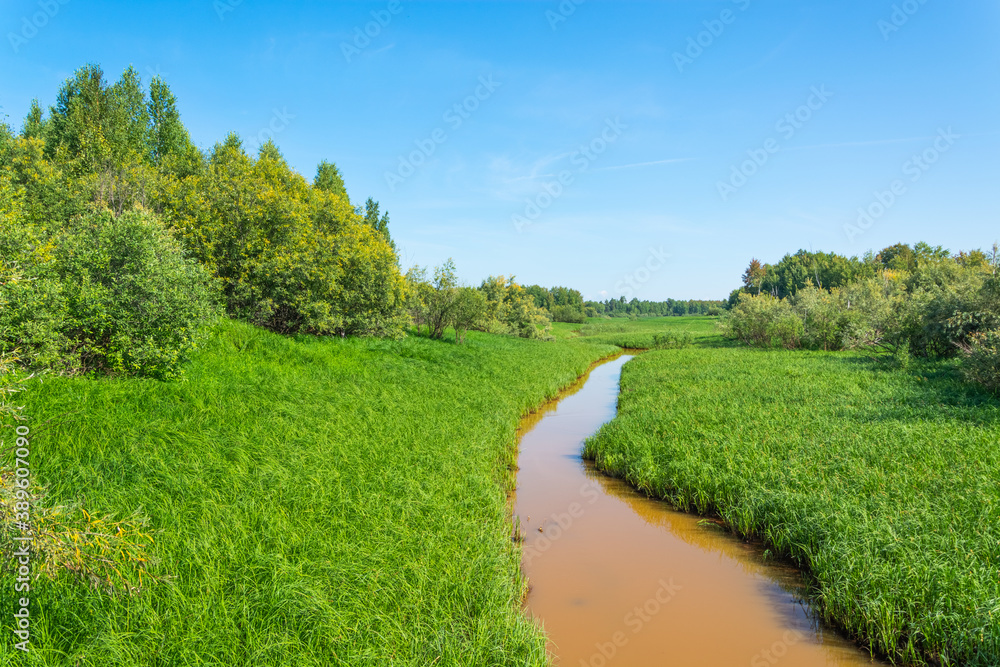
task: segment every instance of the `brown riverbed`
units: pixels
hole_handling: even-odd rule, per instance
[[[546,629],[556,664],[565,667],[651,667],[663,665],[718,667],[738,666],[839,667],[880,664],[850,642],[814,622],[800,596],[802,584],[798,571],[764,560],[759,547],[745,543],[715,525],[641,495],[622,482],[600,474],[581,458],[582,442],[615,415],[620,369],[631,357],[624,356],[594,368],[588,377],[523,422],[515,512],[524,536],[523,567],[530,584],[525,610]]]

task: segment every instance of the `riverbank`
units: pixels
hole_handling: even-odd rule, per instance
[[[719,515],[739,535],[763,541],[776,556],[788,558],[810,574],[814,587],[812,599],[822,618],[884,655],[917,665],[939,662],[987,667],[1000,663],[1000,503],[1000,405],[985,393],[961,380],[947,363],[897,370],[854,354],[695,348],[647,353],[624,368],[618,416],[587,443],[586,454],[604,471],[623,478],[642,491],[699,514]]]
[[[17,658],[22,665],[163,665],[184,663],[278,665],[546,665],[544,637],[519,610],[523,594],[519,548],[511,542],[507,492],[513,482],[518,420],[615,349],[579,341],[542,342],[471,333],[465,346],[413,337],[402,340],[288,338],[227,321],[187,367],[184,381],[47,378],[20,396],[32,428],[32,475],[50,489],[44,502],[59,506],[82,499],[91,515],[126,517],[137,511],[154,536],[149,572],[165,579],[134,595],[102,593],[70,576],[32,586],[32,653]],[[15,650],[4,642],[0,658],[11,660]]]

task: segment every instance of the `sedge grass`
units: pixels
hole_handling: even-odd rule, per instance
[[[649,352],[630,362],[623,370],[618,416],[586,443],[586,454],[602,469],[683,509],[721,516],[737,534],[764,542],[773,552],[793,561],[809,573],[816,612],[875,652],[902,663],[996,667],[1000,659],[1000,404],[981,390],[962,382],[951,362],[894,369],[856,354],[749,350],[732,348]]]
[[[21,395],[32,430],[33,470],[38,481],[50,487],[46,503],[82,502],[93,514],[123,516],[139,511],[155,533],[152,572],[171,581],[152,585],[139,594],[112,596],[68,578],[35,582],[32,592],[31,653],[15,652],[10,641],[0,642],[0,664],[110,667],[203,665],[308,666],[545,665],[545,636],[519,611],[523,590],[517,545],[512,543],[506,494],[512,487],[518,417],[550,397],[613,348],[581,342],[542,342],[471,333],[465,346],[413,337],[400,341],[286,338],[227,320],[187,368],[185,380],[170,383],[130,379],[46,378]],[[8,635],[15,595],[0,595],[1,623]],[[13,592],[13,578],[5,575],[0,584]]]
[[[716,332],[717,317],[704,317],[688,316],[686,317],[671,317],[643,318],[632,320],[625,318],[591,318],[585,325],[578,325],[577,336],[588,341],[614,345],[628,349],[652,349],[656,345],[655,341],[657,334],[690,334],[695,344],[700,346],[723,344]]]

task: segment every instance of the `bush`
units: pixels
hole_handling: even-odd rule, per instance
[[[0,316],[0,343],[4,350],[19,349],[31,355],[31,365],[52,367],[65,372],[94,371],[161,378],[173,378],[217,311],[211,282],[204,268],[184,256],[179,246],[153,215],[135,210],[117,218],[107,211],[78,218],[41,250],[30,248],[32,239],[26,230],[7,230],[6,239],[18,248],[25,280],[0,284],[0,302],[6,302]]]
[[[833,350],[842,349],[844,321],[841,290],[836,288],[830,291],[811,286],[799,290],[789,301],[803,323],[802,346],[814,349]]]
[[[586,318],[585,313],[578,307],[568,305],[554,306],[551,311],[552,315],[552,321],[556,322],[571,323],[586,323]]]
[[[482,330],[490,332],[515,335],[523,338],[542,339],[546,338],[551,325],[548,314],[545,310],[537,306],[533,296],[511,278],[503,276],[491,276],[482,283],[479,289],[483,292],[487,300],[486,309],[481,326]]]
[[[756,347],[766,347],[781,346],[792,350],[799,346],[804,330],[802,321],[786,300],[780,300],[768,294],[754,296],[746,293],[740,293],[736,304],[720,322],[720,329],[725,336]]]
[[[1000,394],[1000,329],[990,331],[975,333],[970,336],[970,341],[965,350],[965,361],[964,370],[968,379],[981,384],[995,394]]]

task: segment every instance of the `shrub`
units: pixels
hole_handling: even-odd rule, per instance
[[[515,335],[524,338],[542,339],[547,337],[551,324],[547,311],[537,306],[533,296],[511,278],[503,276],[491,276],[483,282],[479,289],[486,295],[487,305],[481,328],[489,332]]]
[[[970,341],[965,350],[965,361],[964,370],[967,378],[984,386],[995,394],[1000,394],[1000,329],[976,333],[970,335]]]
[[[719,325],[723,335],[756,347],[765,347],[780,346],[790,349],[798,348],[804,331],[802,320],[796,314],[787,300],[779,299],[768,294],[754,296],[746,293],[741,293],[736,304],[721,321]]]
[[[844,326],[843,307],[840,289],[836,288],[830,291],[808,285],[788,300],[803,322],[802,343],[804,347],[827,350],[838,350],[843,348],[843,330]]]
[[[29,232],[4,234],[8,240],[20,241],[19,251],[26,280],[0,285],[0,302],[7,302],[0,316],[0,345],[7,350],[19,348],[32,356],[32,366],[51,366],[66,372],[94,371],[162,378],[174,377],[216,312],[211,279],[200,265],[184,256],[182,250],[153,215],[135,210],[117,218],[108,212],[91,214],[74,220],[41,250],[31,248]]]
[[[567,323],[579,323],[581,324],[586,322],[586,316],[581,308],[568,305],[563,305],[559,306],[554,306],[551,311],[552,315],[552,321]]]

